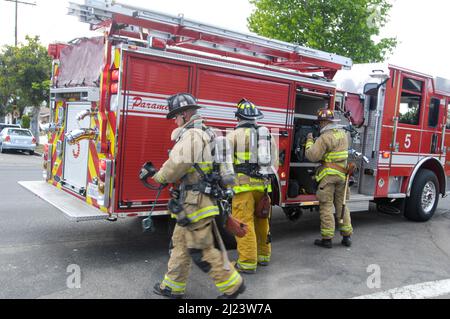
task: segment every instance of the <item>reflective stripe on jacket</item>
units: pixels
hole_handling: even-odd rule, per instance
[[[211,137],[204,131],[203,119],[199,116],[194,116],[184,127],[176,129],[172,134],[172,140],[176,142],[169,155],[169,159],[164,163],[162,167],[152,179],[161,184],[176,183],[181,181],[187,185],[197,185],[201,180],[201,176],[193,166],[196,162],[204,173],[208,173],[212,171],[212,159],[210,145],[210,141]],[[193,223],[212,216],[219,215],[219,209],[215,200],[208,196],[198,192],[186,191],[184,202],[182,203],[188,219]]]
[[[252,155],[257,157],[257,154],[252,154],[250,147],[251,128],[245,127],[238,127],[227,135],[227,139],[229,142],[234,155],[234,165],[249,163],[257,164],[257,158],[252,158]],[[270,183],[266,185],[264,179],[253,178],[244,174],[238,173],[233,189],[236,194],[243,193],[241,192],[258,191],[263,192],[267,189],[268,192],[272,192],[272,187]],[[278,163],[278,149],[273,136],[271,139],[271,150],[272,166],[277,167]]]
[[[319,138],[315,142],[311,139],[307,139],[305,154],[307,159],[312,162],[333,163],[345,169],[347,165],[348,155],[348,149],[349,145],[348,141],[348,137],[346,133],[343,129],[335,128],[329,129],[325,129]],[[316,174],[316,179],[319,183],[325,176],[332,175],[336,175],[345,180],[346,174],[334,168],[324,166],[323,164],[318,170]]]

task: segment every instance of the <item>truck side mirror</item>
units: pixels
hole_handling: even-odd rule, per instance
[[[364,93],[367,97],[368,103],[366,103],[366,108],[368,105],[368,107],[370,111],[374,111],[377,109],[378,99],[378,95],[379,85],[375,83],[369,83],[365,85],[364,89]]]
[[[369,83],[364,86],[364,94],[367,95],[372,96],[376,96],[378,93],[378,86],[380,86],[376,83]]]

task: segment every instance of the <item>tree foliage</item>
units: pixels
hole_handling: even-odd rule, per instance
[[[397,38],[379,38],[380,30],[388,21],[388,14],[392,6],[387,0],[249,0],[256,8],[248,19],[249,29],[260,35],[317,49],[338,54],[352,58],[355,63],[381,62],[397,45]]]
[[[28,128],[26,129],[30,128],[30,117],[26,114],[24,114],[21,119],[21,124],[22,128]]]
[[[51,58],[48,56],[46,48],[41,45],[39,41],[39,37],[27,37],[26,38],[27,43],[19,45],[18,47],[10,46],[5,46],[0,54],[0,107],[11,109],[12,105],[16,105],[22,116],[25,107],[28,106],[40,107],[41,104],[48,99],[49,95],[51,68]]]

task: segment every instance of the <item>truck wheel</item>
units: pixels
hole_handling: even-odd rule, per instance
[[[288,219],[293,222],[295,222],[297,221],[303,216],[303,212],[301,208],[299,207],[289,207],[287,208],[283,208],[283,211]]]
[[[438,180],[436,176],[432,171],[425,169],[419,171],[417,176],[414,180],[410,197],[407,200],[405,212],[405,217],[410,220],[420,222],[424,222],[429,220],[433,217],[439,201],[439,195],[440,193]]]

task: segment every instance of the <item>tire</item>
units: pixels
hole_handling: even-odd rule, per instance
[[[296,222],[303,216],[303,212],[300,207],[290,207],[288,208],[283,208],[283,211],[288,219],[292,222]]]
[[[29,151],[29,155],[33,156],[35,153],[34,151]]]
[[[425,169],[419,171],[413,183],[411,194],[406,203],[405,216],[408,220],[419,222],[426,222],[432,218],[439,203],[439,195],[440,193],[438,180],[436,176],[432,171]]]

